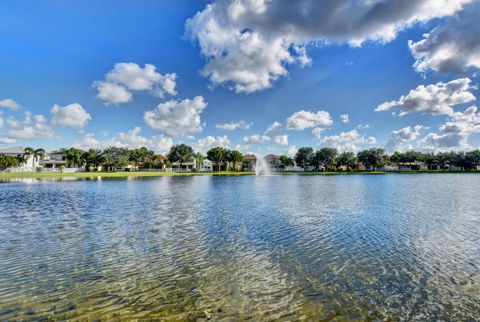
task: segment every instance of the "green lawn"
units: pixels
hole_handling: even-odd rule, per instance
[[[30,173],[10,173],[0,172],[0,179],[17,178],[51,178],[74,177],[82,178],[103,177],[109,177],[113,178],[118,177],[149,177],[172,176],[200,176],[204,175],[225,176],[233,176],[254,175],[254,172],[235,172],[231,171],[209,172],[122,172],[88,172],[66,173],[38,173],[34,172]],[[306,172],[277,172],[272,174],[279,175],[340,175],[377,174],[406,174],[429,173],[480,173],[479,171],[473,171],[469,172],[463,171],[390,171],[361,171],[339,172],[318,172],[308,171]]]
[[[225,171],[217,172],[134,172],[120,171],[118,172],[87,172],[65,173],[47,173],[43,172],[37,173],[38,172],[20,173],[6,173],[4,172],[0,173],[0,178],[50,178],[73,177],[81,178],[100,177],[149,177],[172,176],[189,176],[212,175],[222,175],[226,176],[239,175],[254,175],[254,172],[229,172]]]

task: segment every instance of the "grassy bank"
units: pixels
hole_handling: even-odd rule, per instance
[[[235,176],[254,175],[254,172],[243,172],[221,171],[219,172],[88,172],[66,173],[39,173],[35,172],[29,173],[0,173],[0,179],[19,178],[36,178],[41,179],[69,177],[86,178],[104,177],[109,178],[134,177],[142,177],[185,176],[202,176],[206,175],[221,176]],[[329,172],[314,172],[308,171],[306,172],[277,172],[272,174],[277,175],[369,175],[392,174],[414,174],[437,173],[480,173],[479,171],[369,171]]]
[[[42,172],[38,173],[37,172],[19,173],[6,173],[4,172],[0,173],[0,178],[40,178],[50,178],[73,177],[83,178],[100,177],[109,177],[113,178],[118,177],[142,177],[185,176],[219,175],[229,176],[236,175],[254,175],[254,172],[228,172],[224,171],[220,172],[134,172],[120,171],[118,172],[87,172],[65,173],[46,173]]]

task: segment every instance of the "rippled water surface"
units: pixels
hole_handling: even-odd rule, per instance
[[[32,181],[0,184],[0,320],[175,320],[356,320],[477,320],[480,312],[480,175],[470,174],[409,175],[192,177],[166,177],[139,179],[72,181]]]

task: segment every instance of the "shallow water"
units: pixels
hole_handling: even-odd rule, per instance
[[[302,320],[378,320],[477,320],[480,312],[480,174],[417,174],[399,175],[225,177],[170,177],[111,180],[80,180],[63,182],[31,180],[0,184],[0,320],[149,320]]]

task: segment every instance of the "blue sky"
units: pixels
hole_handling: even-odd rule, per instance
[[[299,7],[288,9],[289,3],[285,1],[242,0],[238,1],[89,1],[75,2],[53,1],[0,1],[0,147],[21,146],[45,147],[48,151],[62,147],[102,148],[110,145],[132,147],[146,146],[164,154],[173,143],[184,142],[201,151],[216,145],[238,148],[243,152],[292,153],[300,146],[334,146],[342,150],[356,151],[373,146],[385,147],[389,150],[450,150],[479,148],[480,142],[480,114],[473,108],[477,105],[480,34],[475,22],[479,4],[473,0],[424,0],[425,7],[416,1],[298,1]],[[267,130],[275,122],[281,123],[273,130]]]

